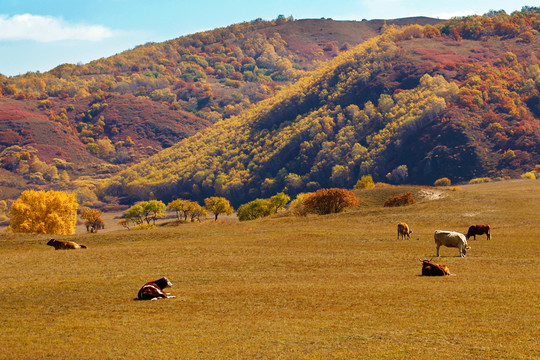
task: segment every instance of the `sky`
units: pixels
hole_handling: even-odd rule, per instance
[[[110,56],[149,42],[161,42],[182,36],[259,18],[270,21],[281,15],[297,19],[316,18],[330,18],[336,20],[391,19],[413,16],[426,16],[444,19],[475,14],[484,14],[490,10],[505,10],[508,14],[525,6],[540,6],[540,0],[443,0],[275,0],[271,1],[237,0],[0,0],[0,74],[11,76],[37,71],[44,72],[64,63],[79,64]]]

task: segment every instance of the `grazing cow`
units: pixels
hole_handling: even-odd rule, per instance
[[[451,231],[446,231],[438,230],[434,232],[434,237],[436,245],[437,251],[437,257],[441,256],[439,250],[440,246],[453,247],[459,248],[460,257],[465,257],[467,249],[468,251],[470,248],[467,243],[465,235],[457,232]]]
[[[399,241],[401,235],[402,240],[403,238],[404,240],[406,235],[407,239],[410,239],[410,234],[412,234],[412,230],[409,229],[409,226],[405,223],[399,223],[397,227],[397,237]]]
[[[467,240],[472,236],[474,237],[474,240],[476,240],[476,235],[480,235],[485,234],[487,235],[487,240],[491,240],[490,226],[487,224],[484,224],[480,225],[473,225],[469,227],[468,231],[466,236]]]
[[[431,258],[430,260],[421,260],[422,262],[422,276],[437,276],[452,275],[449,270],[448,266],[443,264],[439,264],[431,262]]]
[[[74,242],[68,241],[58,240],[52,239],[48,241],[47,245],[52,246],[57,250],[78,249],[86,249],[87,247],[86,245],[78,244]]]
[[[160,298],[173,298],[176,296],[171,296],[170,294],[163,291],[166,287],[172,287],[173,285],[165,276],[163,278],[153,281],[147,283],[139,290],[137,300],[156,300]]]

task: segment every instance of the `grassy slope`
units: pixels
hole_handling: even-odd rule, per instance
[[[540,358],[538,263],[540,259],[540,216],[536,205],[540,200],[540,181],[513,181],[464,186],[462,191],[444,191],[445,199],[425,200],[405,208],[382,208],[379,203],[394,188],[358,192],[367,201],[356,210],[338,215],[297,218],[281,217],[240,223],[236,222],[192,224],[146,232],[126,231],[69,237],[89,246],[88,250],[62,252],[45,246],[45,236],[0,235],[0,262],[4,278],[0,286],[0,358],[18,359],[27,358],[149,358],[152,352],[159,358],[200,358],[227,359],[280,358],[291,359],[334,358],[415,358]],[[493,240],[488,242],[483,235],[476,241],[469,241],[472,248],[465,259],[457,257],[457,249],[442,248],[440,262],[447,264],[456,276],[441,278],[419,277],[421,265],[417,259],[434,257],[433,229],[450,229],[464,232],[471,223],[487,223],[493,226]],[[133,301],[140,286],[164,275],[168,276],[175,285],[170,291],[177,299],[148,302]],[[396,240],[396,223],[406,221],[414,231],[411,240]]]

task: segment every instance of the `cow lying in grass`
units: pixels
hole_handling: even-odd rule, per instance
[[[52,246],[57,250],[78,249],[85,249],[88,247],[85,245],[81,245],[74,242],[68,241],[58,240],[52,239],[48,241],[47,245]]]
[[[147,283],[139,290],[137,300],[156,300],[160,298],[175,298],[175,296],[171,296],[170,294],[163,291],[166,287],[172,287],[173,285],[165,276],[163,278],[153,281]]]
[[[431,258],[430,260],[421,260],[422,262],[422,276],[437,276],[452,275],[449,270],[448,266],[443,264],[439,264],[431,262]]]
[[[465,235],[454,231],[450,231],[436,230],[434,233],[434,238],[436,245],[437,253],[437,257],[441,256],[439,250],[440,246],[453,247],[458,248],[461,257],[466,257],[466,251],[470,249],[467,243]]]

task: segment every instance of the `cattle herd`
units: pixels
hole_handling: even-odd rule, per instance
[[[440,255],[440,247],[442,246],[458,248],[460,257],[465,257],[467,251],[471,248],[466,241],[472,236],[476,241],[476,235],[481,235],[486,234],[488,240],[491,240],[491,230],[489,224],[482,224],[480,225],[471,225],[468,230],[466,235],[455,231],[437,230],[434,233],[434,238],[436,246],[437,256],[438,258]],[[449,270],[446,265],[434,263],[429,260],[422,260],[422,275],[427,276],[451,275]],[[410,235],[412,231],[406,223],[399,223],[397,229],[397,239],[410,239]]]
[[[486,234],[488,241],[492,238],[489,224],[484,224],[480,225],[473,225],[469,227],[466,235],[455,231],[437,230],[433,233],[438,257],[440,256],[440,247],[442,246],[458,248],[460,257],[466,257],[466,251],[470,249],[467,240],[472,236],[476,241],[476,236]],[[156,300],[162,298],[172,298],[176,297],[162,291],[168,287],[172,287],[172,283],[165,277],[156,280],[148,282],[142,286],[138,293],[136,300]],[[420,260],[422,263],[422,276],[436,276],[451,275],[448,266],[435,263],[430,260]],[[57,250],[82,249],[86,249],[87,246],[70,241],[50,239],[46,245],[52,246]],[[397,227],[397,239],[410,239],[412,231],[406,223],[400,222]]]

